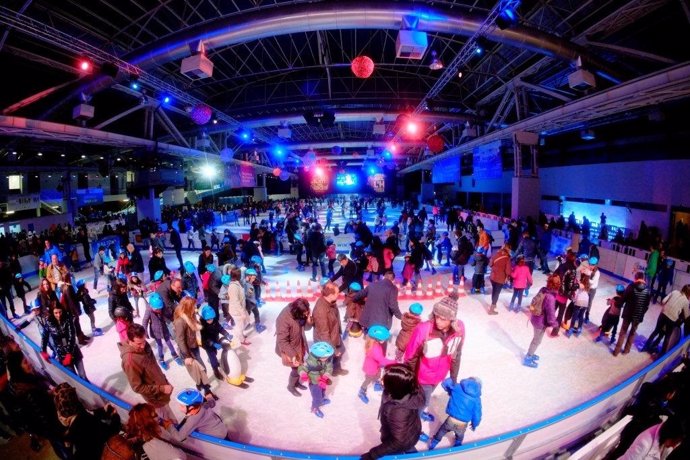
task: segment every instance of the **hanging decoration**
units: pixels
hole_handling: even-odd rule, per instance
[[[281,181],[285,181],[289,179],[290,175],[287,171],[281,171],[279,175],[279,177]]]
[[[375,66],[373,61],[370,57],[362,55],[357,57],[352,61],[351,66],[352,71],[356,77],[364,79],[370,77],[374,70]]]
[[[277,168],[274,168],[272,173],[273,173],[274,176],[279,177],[282,171],[280,168],[276,167]]]
[[[438,135],[431,135],[427,140],[427,145],[434,154],[439,153],[443,150],[444,146],[444,141],[442,137]]]
[[[191,110],[190,115],[193,121],[198,125],[204,125],[210,121],[212,114],[212,109],[208,106],[204,104],[196,104]]]
[[[336,155],[340,155],[342,152],[342,147],[336,145],[332,147],[332,153]]]

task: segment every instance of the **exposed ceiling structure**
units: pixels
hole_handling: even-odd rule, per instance
[[[308,150],[328,166],[361,165],[366,159],[382,161],[382,152],[395,144],[391,159],[402,172],[431,166],[435,158],[466,153],[476,144],[503,137],[518,129],[549,135],[630,117],[664,102],[690,97],[689,47],[669,44],[690,43],[690,7],[686,0],[584,0],[364,1],[236,0],[232,1],[96,0],[90,1],[8,0],[0,8],[0,63],[13,85],[0,94],[0,165],[25,165],[34,163],[40,150],[43,164],[83,163],[107,155],[125,156],[131,166],[143,165],[151,151],[196,160],[251,161],[269,171],[277,164],[289,169],[302,165]],[[190,76],[181,73],[182,60],[202,54],[214,65],[210,77]],[[369,78],[357,78],[351,64],[358,56],[369,56],[375,66]],[[96,67],[88,73],[76,68],[80,58],[89,58]],[[509,6],[517,12],[514,24],[507,23],[503,13]],[[73,111],[78,105],[94,107],[94,114]],[[440,149],[429,150],[429,136],[442,143]],[[662,92],[650,86],[668,79]],[[409,121],[417,122],[415,134],[407,131]],[[575,82],[572,75],[582,69]]]

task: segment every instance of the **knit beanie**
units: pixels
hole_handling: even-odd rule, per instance
[[[443,298],[438,302],[434,304],[433,309],[433,313],[434,315],[447,320],[452,320],[456,319],[457,313],[457,299],[450,296],[448,296]]]

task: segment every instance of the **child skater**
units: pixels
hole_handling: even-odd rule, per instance
[[[429,450],[433,450],[449,430],[455,433],[455,440],[453,447],[461,446],[464,438],[465,431],[470,424],[473,431],[477,428],[481,421],[482,415],[481,392],[481,382],[476,376],[461,380],[458,384],[454,383],[452,379],[448,378],[442,382],[443,389],[448,392],[450,398],[446,408],[446,412],[448,416],[432,438],[429,443]]]
[[[517,263],[512,271],[511,276],[513,283],[513,294],[508,309],[510,311],[520,312],[522,310],[521,305],[523,294],[532,284],[533,282],[529,267],[525,262],[525,259],[523,255],[517,255]],[[514,308],[514,303],[517,298],[517,304]]]
[[[221,418],[211,408],[216,404],[211,401],[207,401],[200,391],[192,388],[182,390],[177,396],[176,399],[184,413],[184,418],[179,424],[173,425],[171,421],[165,420],[163,425],[167,432],[174,441],[181,443],[185,441],[189,436],[194,431],[221,439],[228,439],[228,435],[227,428]]]
[[[149,296],[142,322],[142,326],[147,330],[149,337],[153,338],[157,345],[158,358],[160,366],[163,370],[168,370],[169,366],[164,358],[163,341],[167,344],[173,358],[179,366],[183,366],[184,363],[177,353],[171,339],[170,333],[163,315],[164,302],[160,294],[154,292]]]
[[[401,329],[396,339],[396,361],[401,362],[406,349],[414,329],[421,321],[421,315],[423,311],[423,307],[421,303],[414,303],[410,305],[408,312],[404,313],[401,322]]]
[[[579,337],[582,331],[582,324],[583,326],[585,312],[587,308],[589,300],[590,276],[582,272],[580,279],[579,287],[575,294],[573,301],[574,304],[573,309],[573,314],[571,322],[571,326],[566,333],[566,337],[571,337],[573,333],[578,337]]]
[[[337,255],[336,246],[332,239],[328,239],[326,242],[327,247],[326,250],[326,254],[328,261],[328,277],[330,278],[334,276],[334,263],[335,265]]]
[[[82,304],[83,310],[89,318],[93,336],[99,336],[103,335],[102,329],[95,327],[95,318],[94,313],[96,309],[96,302],[90,295],[84,280],[78,280],[76,283],[77,290],[76,295],[77,300]]]
[[[344,303],[346,307],[345,319],[347,322],[342,335],[342,339],[345,340],[348,336],[359,337],[362,335],[362,328],[359,322],[360,318],[366,299],[364,298],[356,302],[354,298],[358,292],[362,290],[362,286],[357,282],[352,282],[350,285],[344,300]]]
[[[482,247],[476,249],[474,256],[474,260],[471,264],[475,267],[473,279],[473,285],[470,293],[480,293],[485,294],[485,290],[484,277],[488,263],[488,259],[485,254],[486,250]]]
[[[612,330],[609,344],[615,344],[617,329],[624,301],[625,286],[619,283],[616,287],[616,294],[614,297],[607,300],[608,307],[603,316],[601,322],[600,331],[599,335],[595,338],[595,342],[600,342]]]
[[[333,359],[334,349],[328,342],[316,342],[310,347],[308,355],[304,363],[297,368],[302,382],[309,382],[309,389],[312,396],[312,401],[311,412],[321,419],[325,416],[319,407],[329,404],[330,400],[324,397],[327,386],[331,384],[331,378],[333,371]]]
[[[366,394],[367,389],[370,383],[374,383],[374,391],[382,391],[383,388],[380,382],[381,373],[381,369],[386,366],[391,364],[395,364],[395,360],[386,359],[382,344],[389,339],[390,333],[387,328],[381,325],[372,325],[368,330],[368,336],[365,343],[365,358],[363,366],[363,370],[365,374],[365,379],[359,390],[358,396],[363,403],[368,404],[369,400]]]

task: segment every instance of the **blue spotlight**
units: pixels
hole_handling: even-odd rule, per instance
[[[282,147],[276,147],[274,150],[274,154],[276,157],[280,157],[282,158],[285,154],[285,149]]]
[[[517,9],[520,5],[520,1],[516,0],[506,0],[504,4],[503,8],[497,17],[495,21],[497,26],[502,30],[509,28],[515,25],[517,25],[518,21]]]
[[[384,150],[383,153],[383,158],[386,159],[391,159],[392,157],[392,153],[390,151],[386,150]]]
[[[165,95],[162,100],[164,104],[169,104],[171,101],[171,97],[167,95]]]
[[[131,89],[135,90],[139,90],[139,85],[136,81],[132,81],[130,85]]]
[[[240,136],[241,140],[245,141],[249,141],[251,138],[251,136],[249,132],[247,131],[242,131],[240,134]]]

